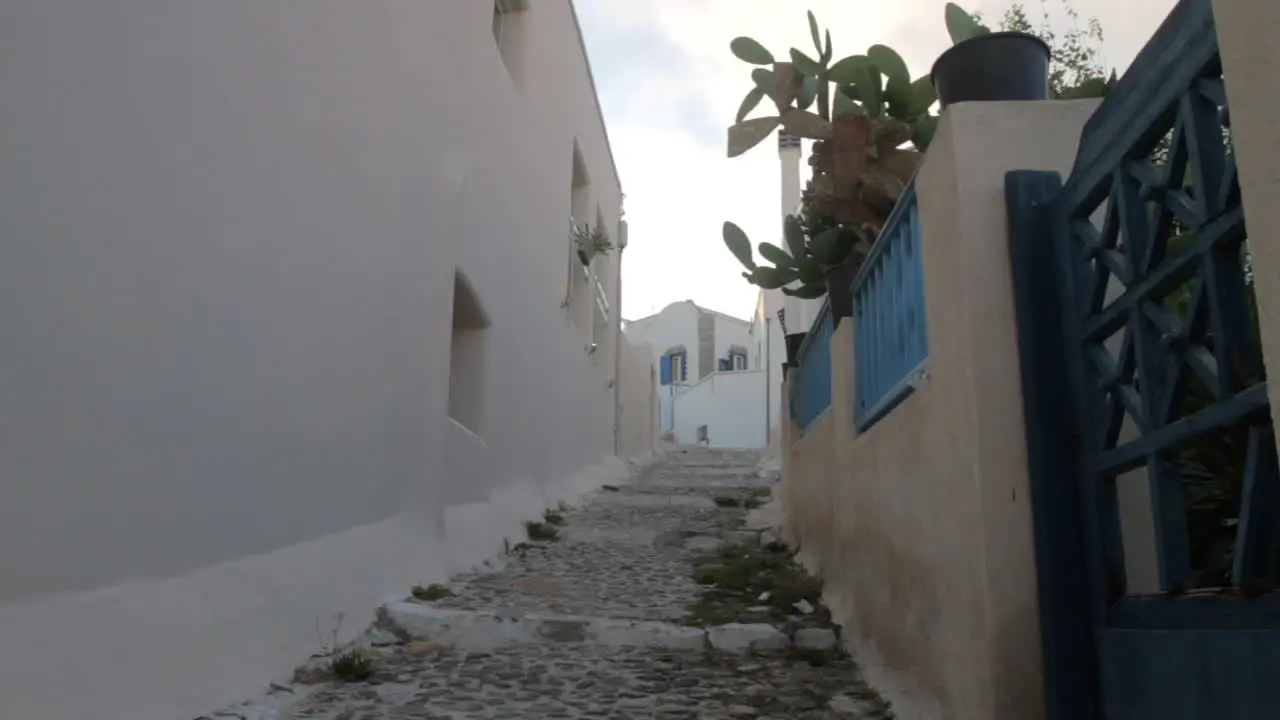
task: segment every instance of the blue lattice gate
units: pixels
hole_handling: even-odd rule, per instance
[[[1071,175],[1024,171],[1011,173],[1006,182],[1037,544],[1049,716],[1058,719],[1175,720],[1280,718],[1280,478],[1248,263],[1246,228],[1230,135],[1230,120],[1210,0],[1181,0],[1086,126]]]

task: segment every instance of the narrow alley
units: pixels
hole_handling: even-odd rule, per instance
[[[497,567],[456,577],[449,584],[414,588],[414,598],[380,608],[377,622],[347,654],[319,656],[298,671],[292,684],[273,684],[269,695],[212,717],[336,720],[420,720],[476,718],[887,718],[889,710],[862,682],[841,650],[825,608],[814,607],[821,587],[792,561],[771,527],[769,493],[777,474],[758,470],[756,452],[687,449],[670,451],[661,460],[635,470],[629,484],[606,487],[583,498],[580,506],[548,510],[544,522],[528,525],[530,540],[513,544]]]

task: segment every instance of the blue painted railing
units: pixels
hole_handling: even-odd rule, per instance
[[[924,284],[919,216],[913,181],[904,192],[859,271],[854,282],[855,423],[860,431],[865,430],[887,414],[910,393],[928,355]]]
[[[802,431],[807,430],[831,405],[832,372],[830,357],[830,341],[834,329],[829,302],[824,302],[797,355],[799,366],[794,372],[796,376],[792,386],[792,404],[793,418]]]

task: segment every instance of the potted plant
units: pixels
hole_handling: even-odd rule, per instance
[[[593,231],[588,224],[584,224],[580,227],[575,225],[571,234],[571,239],[575,246],[579,259],[584,266],[588,266],[596,255],[606,255],[614,247],[610,240],[608,235],[604,228],[599,226]]]
[[[815,141],[809,162],[814,174],[805,191],[800,215],[783,221],[786,250],[768,243],[759,243],[758,252],[773,267],[756,264],[750,241],[736,224],[724,223],[724,242],[745,267],[744,278],[764,289],[780,289],[787,295],[812,299],[831,293],[830,302],[836,321],[852,313],[849,286],[893,207],[920,163],[939,119],[928,111],[937,99],[930,78],[912,79],[902,56],[885,45],[874,45],[864,54],[849,56],[833,63],[829,30],[823,40],[812,12],[807,14],[817,60],[792,47],[789,62],[776,62],[769,51],[749,37],[733,39],[729,48],[740,60],[759,66],[751,73],[754,86],[744,99],[728,135],[728,154],[731,158],[750,150],[780,127],[789,134]],[[771,98],[778,114],[746,119],[765,97]]]
[[[780,327],[784,336],[786,359],[782,366],[784,380],[790,368],[799,367],[798,354],[806,336],[807,332],[788,333],[785,320],[785,309],[779,309],[777,313]]]
[[[945,10],[946,25],[954,45],[938,57],[931,71],[931,77],[942,109],[957,102],[976,101],[1032,101],[1049,99],[1049,79],[1050,47],[1040,38],[1027,32],[1013,31],[993,32],[976,18],[954,3],[947,3]]]

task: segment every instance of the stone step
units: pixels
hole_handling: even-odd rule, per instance
[[[442,651],[425,643],[383,649],[368,683],[342,683],[297,691],[300,697],[285,711],[288,717],[315,720],[597,720],[605,717],[615,720],[882,720],[892,717],[887,707],[875,701],[850,661],[839,659],[823,664],[708,653],[701,650],[671,650],[572,643],[543,643],[536,645],[507,646],[484,652]]]
[[[666,650],[704,650],[743,654],[784,653],[790,650],[836,651],[839,639],[833,629],[806,627],[789,635],[771,624],[732,624],[702,628],[670,623],[624,619],[532,614],[501,614],[490,612],[447,609],[409,602],[383,604],[367,639],[369,645],[377,647],[417,642],[437,643],[438,648],[474,652],[489,652],[515,645],[547,643],[572,643],[611,647],[636,647]]]

